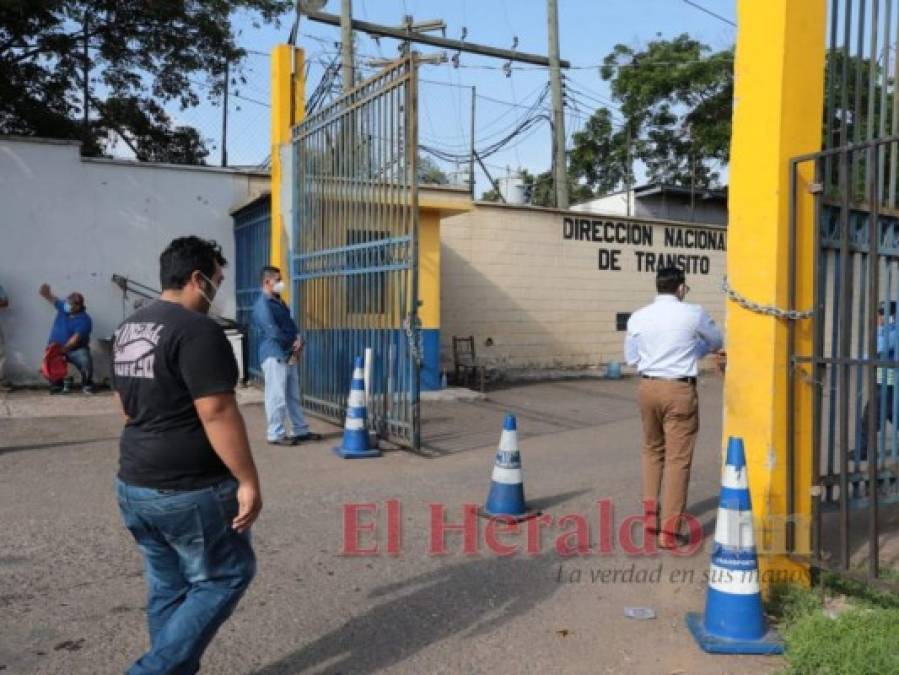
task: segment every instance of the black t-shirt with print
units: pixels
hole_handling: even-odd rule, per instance
[[[194,400],[210,395],[234,391],[238,376],[236,360],[222,328],[207,316],[187,309],[176,303],[158,300],[134,313],[117,329],[113,352],[113,380],[128,420],[121,436],[119,478],[129,484],[160,489],[192,490],[212,485],[232,475],[213,449],[195,409]]]

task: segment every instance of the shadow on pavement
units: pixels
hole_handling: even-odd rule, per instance
[[[592,492],[593,488],[584,488],[586,489],[575,490],[544,497],[539,497],[535,499],[527,499],[527,505],[529,509],[537,511],[543,511],[581,496]]]
[[[69,440],[37,444],[10,446],[0,446],[0,455],[17,452],[41,450],[62,447],[84,445],[109,441],[119,441],[119,435],[114,436],[86,439],[73,441]]]
[[[426,573],[403,582],[382,586],[373,590],[368,597],[383,601],[362,615],[351,619],[339,628],[258,671],[260,675],[313,671],[325,673],[374,673],[404,661],[430,645],[457,634],[463,634],[467,638],[482,635],[530,610],[554,594],[560,588],[554,573],[556,558],[547,554],[539,557],[477,559]]]

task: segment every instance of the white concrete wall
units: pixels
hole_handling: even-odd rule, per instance
[[[133,306],[123,307],[121,290],[110,282],[114,272],[159,289],[158,256],[172,238],[190,234],[218,240],[230,265],[216,304],[222,316],[235,317],[234,271],[235,257],[233,223],[228,211],[268,188],[268,176],[212,168],[188,167],[107,160],[81,160],[78,145],[72,143],[0,137],[0,282],[10,295],[10,308],[0,312],[0,320],[7,344],[7,375],[14,383],[40,382],[39,365],[55,312],[36,292],[45,280],[60,298],[75,290],[84,294],[94,325],[92,344],[99,381],[108,376],[108,366],[97,339],[109,336]]]
[[[665,244],[665,229],[712,232],[727,239],[724,229],[559,211],[478,203],[474,211],[441,221],[441,350],[444,363],[451,364],[451,336],[475,335],[477,354],[498,370],[576,368],[602,365],[612,360],[623,361],[624,332],[616,330],[616,313],[631,312],[652,301],[655,295],[655,271],[645,269],[646,253],[705,256],[708,273],[686,273],[691,291],[687,300],[704,305],[719,325],[723,326],[725,299],[720,289],[725,263],[725,251],[669,246]],[[564,218],[599,220],[601,237],[605,223],[623,224],[634,223],[651,227],[652,245],[596,241],[588,239],[565,238]],[[619,270],[600,269],[599,250],[616,251]]]

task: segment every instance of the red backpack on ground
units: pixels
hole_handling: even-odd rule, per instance
[[[41,374],[51,383],[55,383],[60,382],[65,379],[67,372],[67,365],[64,354],[60,345],[54,342],[49,344],[46,349],[44,355],[41,365]]]

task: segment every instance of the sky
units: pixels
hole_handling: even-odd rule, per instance
[[[573,68],[565,72],[574,101],[566,110],[566,134],[569,140],[597,107],[609,102],[609,85],[600,78],[598,65],[618,42],[637,48],[658,37],[671,38],[685,32],[717,51],[734,44],[736,28],[692,5],[697,4],[735,23],[735,0],[625,0],[558,0],[561,57],[570,61]],[[476,88],[476,147],[483,148],[501,137],[522,117],[548,79],[546,68],[514,63],[511,77],[505,77],[502,60],[462,53],[459,69],[450,64],[422,66],[420,77],[420,142],[457,152],[468,152],[472,85]],[[508,49],[518,37],[518,50],[541,54],[547,53],[546,0],[353,0],[353,18],[388,25],[399,25],[407,14],[418,20],[444,19],[447,38],[459,38],[466,27],[466,40]],[[286,41],[293,15],[287,14],[279,26],[260,24],[258,16],[239,14],[233,18],[239,44],[249,52],[242,67],[247,83],[234,85],[229,107],[228,164],[259,164],[269,153],[269,53],[275,44]],[[513,145],[485,160],[495,178],[521,166],[536,174],[551,167],[551,129],[545,124],[522,136]],[[302,18],[298,45],[305,49],[310,67],[307,83],[307,95],[315,87],[325,67],[338,53],[339,29]],[[176,120],[199,128],[211,151],[207,162],[217,164],[220,160],[222,109],[219,101],[205,101],[201,106],[183,111],[169,108]],[[397,42],[382,38],[379,43],[357,32],[357,58],[365,67],[370,58],[397,56]],[[341,0],[330,0],[323,11],[338,15]],[[478,170],[478,194],[489,187],[482,171]],[[427,54],[442,51],[423,45],[418,49]]]

